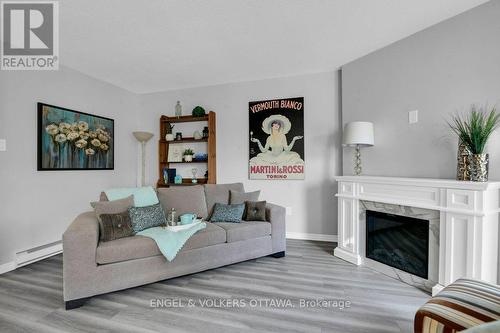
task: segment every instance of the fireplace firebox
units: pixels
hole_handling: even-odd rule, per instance
[[[366,212],[366,257],[398,269],[423,278],[428,280],[429,254],[429,221],[421,219],[368,210]]]

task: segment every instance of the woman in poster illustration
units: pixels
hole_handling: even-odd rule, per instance
[[[290,144],[287,144],[286,134],[291,130],[291,123],[288,118],[282,115],[273,115],[266,118],[262,123],[262,130],[269,135],[264,147],[259,140],[253,137],[253,133],[251,131],[251,142],[257,143],[261,153],[250,159],[250,165],[275,165],[279,166],[288,165],[304,165],[304,162],[298,153],[291,151],[296,141],[302,139],[304,136],[295,136],[292,140]]]

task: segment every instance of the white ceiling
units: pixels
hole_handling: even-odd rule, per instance
[[[156,0],[60,0],[60,58],[63,65],[137,93],[141,93],[269,78],[335,70],[344,64],[487,1],[483,0],[256,0],[180,0],[176,1]]]

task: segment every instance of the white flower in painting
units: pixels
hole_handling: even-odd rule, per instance
[[[81,139],[75,142],[75,146],[80,149],[82,149],[86,147],[87,145],[87,141],[83,139]]]
[[[70,127],[71,131],[76,132],[80,131],[79,130],[78,125],[77,123],[72,123]]]
[[[86,140],[89,138],[89,133],[88,133],[84,131],[80,131],[79,134],[81,139]]]
[[[98,148],[99,147],[101,146],[101,142],[97,139],[93,139],[91,142],[92,145]]]
[[[80,135],[79,132],[70,132],[67,134],[67,138],[69,141],[73,141],[79,138]]]
[[[96,138],[97,136],[96,132],[92,131],[89,131],[89,134],[90,138]]]
[[[59,130],[60,132],[65,134],[69,133],[70,129],[71,129],[71,125],[67,123],[61,122],[59,125]]]
[[[95,150],[91,148],[89,148],[85,150],[86,155],[93,155],[95,154]]]
[[[107,144],[103,143],[103,145],[102,143],[100,147],[103,151],[107,151],[109,148],[109,146]]]
[[[46,127],[46,131],[48,134],[53,136],[58,134],[59,132],[59,128],[58,126],[54,124],[51,124]]]
[[[107,132],[105,130],[104,131],[102,127],[98,128],[95,131],[98,136],[101,135],[107,135]]]
[[[90,128],[89,127],[88,123],[84,121],[80,121],[79,123],[78,121],[78,127],[80,131],[86,131]]]
[[[100,134],[99,133],[98,138],[101,142],[108,142],[109,140],[108,135],[106,134]]]
[[[55,140],[56,142],[63,143],[67,141],[67,138],[65,134],[59,133],[61,134],[56,135]]]

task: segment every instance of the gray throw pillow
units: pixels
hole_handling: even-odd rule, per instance
[[[226,205],[228,204],[215,203],[213,213],[210,219],[210,222],[230,222],[237,223],[241,222],[245,208],[245,204],[234,204]]]
[[[101,222],[100,215],[105,214],[116,214],[120,213],[127,212],[129,208],[134,206],[134,201],[133,196],[129,196],[129,197],[122,199],[111,201],[106,201],[90,202],[91,205],[94,209],[99,222]]]
[[[100,214],[101,221],[99,222],[100,236],[100,241],[105,242],[134,235],[130,217],[128,211],[123,213],[113,214]]]
[[[160,204],[143,207],[131,207],[128,211],[131,219],[132,225],[134,232],[138,232],[148,228],[166,225],[167,223],[164,213]]]
[[[241,204],[246,202],[247,201],[257,201],[260,195],[260,189],[259,191],[249,192],[241,192],[230,190],[230,204]]]
[[[246,213],[245,220],[248,221],[266,221],[266,206],[267,202],[265,201],[247,201],[246,204]]]

